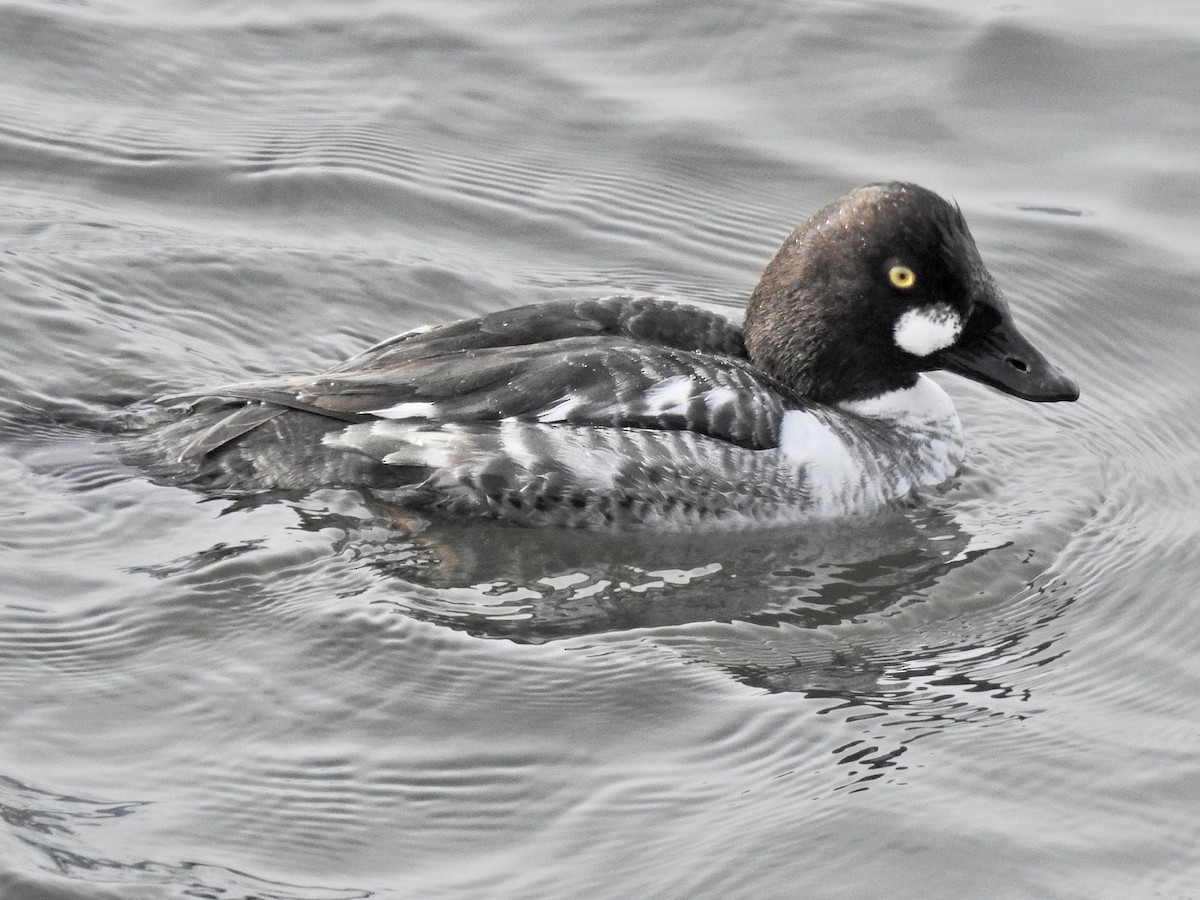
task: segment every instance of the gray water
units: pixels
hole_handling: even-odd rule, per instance
[[[0,4],[0,898],[385,898],[1200,897],[1199,417],[1195,386],[1200,265],[1200,21],[1192,3],[587,2],[23,2]],[[957,200],[1026,333],[1082,384],[1080,403],[1036,407],[946,375],[969,440],[965,470],[943,489],[877,519],[718,535],[593,534],[447,525],[413,536],[343,492],[241,505],[155,484],[119,462],[106,437],[143,398],[273,373],[317,371],[405,328],[537,300],[632,291],[684,298],[735,317],[780,239],[811,212],[857,183],[912,179]]]

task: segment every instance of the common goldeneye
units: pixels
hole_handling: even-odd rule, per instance
[[[708,311],[652,298],[612,297],[531,305],[399,335],[322,374],[245,383],[163,399],[186,413],[154,437],[170,459],[159,468],[170,480],[230,493],[340,486],[364,489],[376,498],[411,509],[495,518],[528,525],[684,524],[711,521],[781,521],[865,513],[954,474],[964,457],[960,423],[949,396],[922,372],[943,368],[1030,401],[1075,400],[1079,389],[1019,333],[957,206],[914,184],[890,183],[857,188],[818,212],[785,240],[750,298],[743,327]]]

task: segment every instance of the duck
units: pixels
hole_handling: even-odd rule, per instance
[[[742,325],[707,309],[654,297],[621,295],[538,303],[404,332],[322,373],[243,382],[158,399],[176,416],[154,434],[159,474],[173,483],[233,496],[334,488],[355,489],[414,515],[483,518],[519,525],[592,528],[767,523],[868,515],[951,479],[964,461],[963,429],[951,398],[927,373],[942,369],[1032,402],[1074,401],[1080,389],[1021,333],[956,204],[913,183],[891,182],[858,187],[816,212],[783,241],[749,298]]]

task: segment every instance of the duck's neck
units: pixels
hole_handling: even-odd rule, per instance
[[[921,375],[912,387],[895,390],[867,400],[841,402],[836,409],[817,408],[787,412],[782,423],[780,448],[807,481],[813,501],[831,515],[863,513],[908,495],[913,489],[940,483],[956,472],[963,458],[962,428],[950,397],[932,380]]]

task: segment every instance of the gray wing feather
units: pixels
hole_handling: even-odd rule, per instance
[[[213,398],[261,407],[234,414],[197,438],[188,453],[209,453],[271,418],[270,409],[293,408],[348,422],[427,419],[445,423],[483,423],[506,419],[574,425],[690,431],[753,450],[777,446],[782,412],[802,404],[785,389],[755,369],[746,357],[739,327],[719,316],[695,308],[649,299],[612,298],[524,307],[396,337],[323,374],[231,385],[208,391],[165,398],[168,403]]]

